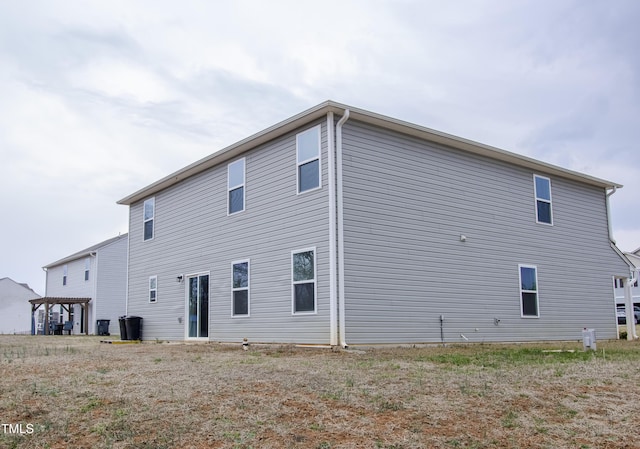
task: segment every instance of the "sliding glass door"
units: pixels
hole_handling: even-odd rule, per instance
[[[187,298],[188,326],[187,333],[188,338],[208,338],[209,302],[209,274],[189,276],[187,282],[188,293]]]

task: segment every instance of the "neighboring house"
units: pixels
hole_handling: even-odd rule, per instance
[[[46,290],[45,299],[52,299],[51,303],[69,304],[84,298],[90,299],[86,313],[83,309],[86,305],[78,304],[69,305],[69,311],[62,307],[51,306],[57,315],[53,321],[58,322],[73,321],[73,334],[89,333],[96,334],[96,320],[110,320],[110,333],[118,334],[119,330],[118,317],[125,314],[126,306],[126,290],[128,235],[124,234],[99,243],[43,267],[46,272]],[[71,299],[66,301],[59,298]]]
[[[494,341],[577,340],[585,327],[596,329],[599,338],[616,338],[616,312],[610,300],[612,277],[628,278],[629,266],[611,240],[608,219],[608,192],[620,185],[399,120],[328,101],[303,112],[190,165],[118,201],[130,207],[128,299],[128,314],[143,317],[143,339],[279,342],[343,345],[352,344]]]
[[[41,297],[36,293],[25,283],[18,283],[7,277],[0,278],[0,334],[17,334],[30,333],[31,329],[31,308],[28,300]]]
[[[635,311],[634,305],[640,306],[640,288],[638,287],[640,274],[640,247],[631,253],[624,253],[625,257],[629,261],[632,275],[630,279],[614,279],[614,295],[616,307],[623,306],[626,316],[626,323],[632,323],[637,315]],[[638,338],[637,330],[635,326],[627,326],[627,340],[633,340]]]
[[[632,301],[635,305],[640,306],[640,288],[638,282],[638,273],[640,270],[640,248],[639,248],[632,252],[625,252],[624,254],[633,265],[636,273],[635,280],[631,285],[631,289]],[[614,279],[614,288],[616,305],[625,305],[625,294],[624,290],[625,282],[623,279]]]

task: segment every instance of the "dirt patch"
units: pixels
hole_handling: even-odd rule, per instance
[[[447,348],[381,349],[350,352],[280,346],[253,347],[243,352],[240,346],[171,344],[106,345],[91,337],[1,337],[0,342],[0,415],[3,424],[31,426],[33,433],[0,432],[0,446],[23,448],[370,448],[637,448],[638,421],[633,415],[640,401],[640,344],[636,342],[601,342],[604,353],[544,353],[545,345],[507,347],[486,345]]]

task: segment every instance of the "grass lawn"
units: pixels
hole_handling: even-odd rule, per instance
[[[581,343],[556,343],[529,345],[480,345],[414,348],[385,348],[339,351],[281,346],[252,346],[244,352],[240,345],[153,343],[130,345],[103,344],[98,337],[54,336],[0,336],[0,420],[4,427],[0,435],[0,448],[463,448],[640,448],[640,341],[598,342],[598,352],[583,352]]]

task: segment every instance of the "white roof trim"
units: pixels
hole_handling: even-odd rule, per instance
[[[128,238],[128,232],[109,239],[87,248],[68,256],[46,265],[41,268],[48,269],[59,265],[90,256],[99,250],[117,242],[124,238]]]
[[[146,198],[183,180],[240,155],[242,153],[320,118],[331,112],[341,115],[347,108],[350,112],[350,119],[367,123],[413,136],[429,141],[516,165],[549,175],[556,176],[607,189],[623,187],[622,185],[573,171],[494,147],[379,114],[331,101],[326,101],[212,154],[189,165],[118,201],[118,204],[129,205]]]

